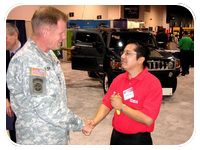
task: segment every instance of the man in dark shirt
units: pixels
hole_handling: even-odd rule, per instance
[[[17,51],[21,48],[21,44],[19,40],[18,41],[19,32],[17,28],[14,24],[8,23],[6,25],[6,71],[7,73],[8,66],[11,59]],[[10,93],[7,86],[7,82],[6,84],[6,128],[8,131],[10,137],[13,142],[16,142],[15,129],[15,123],[16,117],[11,107],[10,100]]]

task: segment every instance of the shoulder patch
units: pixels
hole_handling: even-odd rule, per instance
[[[31,76],[37,76],[42,77],[46,77],[46,70],[45,69],[37,68],[30,68],[30,72]]]

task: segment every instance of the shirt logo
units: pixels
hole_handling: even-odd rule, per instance
[[[138,104],[138,100],[130,99],[130,102],[136,104]]]

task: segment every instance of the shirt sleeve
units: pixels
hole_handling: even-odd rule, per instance
[[[183,38],[179,41],[178,46],[181,48],[183,42]]]
[[[31,95],[29,86],[30,86],[29,80],[29,76],[25,73],[27,68],[25,67],[24,63],[17,59],[14,59],[10,64],[7,75],[7,79],[8,87],[10,91],[11,95],[11,104],[14,111],[18,118],[22,119],[27,119],[31,117],[35,118],[36,119],[41,119],[53,125],[58,127],[67,129],[71,129],[75,131],[79,131],[83,129],[84,124],[83,120],[76,115],[69,109],[67,107],[66,103],[58,97],[55,94],[54,96],[50,95]]]
[[[159,80],[155,80],[151,85],[151,88],[150,86],[148,93],[147,91],[146,99],[145,97],[143,104],[143,109],[140,111],[150,117],[154,120],[156,120],[157,117],[159,113],[161,104],[162,102],[162,87]]]

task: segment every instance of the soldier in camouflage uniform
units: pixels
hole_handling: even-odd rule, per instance
[[[61,29],[64,30],[64,26],[66,26],[66,20],[61,17],[57,17],[57,24],[50,27],[56,30],[52,33],[48,27],[45,31],[42,27],[36,31],[36,28],[33,24],[33,29],[34,33],[32,38],[30,38],[20,51],[15,55],[10,63],[7,75],[7,80],[9,91],[10,89],[11,103],[12,107],[17,117],[16,126],[17,143],[22,144],[68,144],[69,136],[69,130],[78,131],[82,130],[86,134],[90,134],[91,129],[85,120],[85,122],[80,118],[71,112],[67,107],[66,85],[64,75],[59,61],[52,51],[46,47],[56,48],[60,47],[61,41],[66,38],[64,31],[59,36],[57,44],[52,45],[56,40],[49,41],[52,43],[47,44],[51,35],[55,40]],[[52,14],[50,13],[62,15],[62,12],[52,7],[41,7],[35,14],[35,19],[39,14],[40,17],[45,13]],[[34,16],[32,19],[32,25],[34,22]]]

